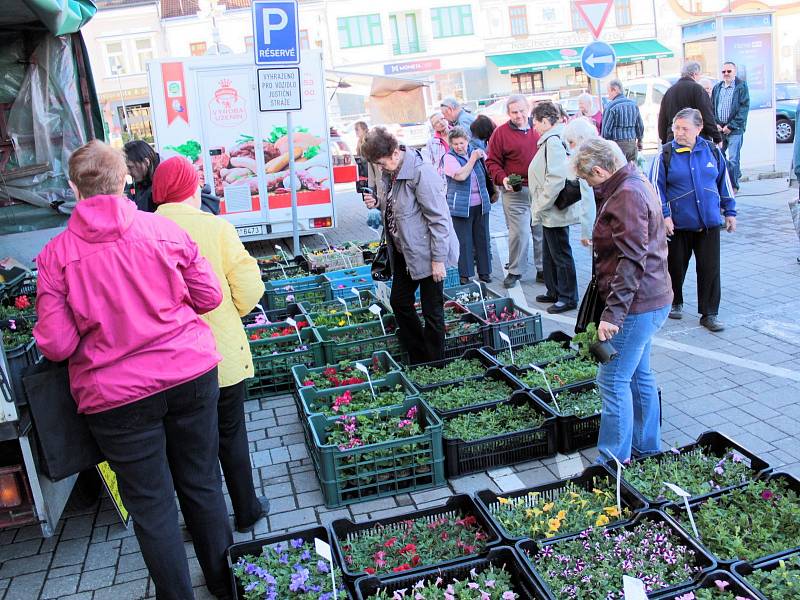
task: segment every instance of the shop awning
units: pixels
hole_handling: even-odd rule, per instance
[[[511,74],[579,66],[583,46],[533,51],[509,54],[492,55],[488,57],[499,69],[501,73]],[[617,55],[617,61],[623,63],[651,59],[673,57],[673,52],[655,39],[611,43]]]

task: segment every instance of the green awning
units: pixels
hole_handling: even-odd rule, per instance
[[[542,50],[509,54],[492,55],[488,57],[499,69],[501,73],[510,74],[580,66],[580,57],[584,47],[573,47]],[[673,57],[673,52],[654,39],[626,42],[611,43],[616,53],[618,63],[624,63],[642,60]]]

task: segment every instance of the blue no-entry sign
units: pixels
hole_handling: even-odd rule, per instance
[[[275,65],[300,64],[299,28],[298,7],[296,0],[253,0],[252,5],[253,32],[255,59],[256,65]]]
[[[599,41],[594,41],[585,47],[581,56],[581,66],[586,75],[595,79],[601,79],[609,76],[615,67],[616,61],[616,55],[612,46],[605,42]]]

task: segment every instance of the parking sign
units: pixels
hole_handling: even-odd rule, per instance
[[[298,3],[292,0],[253,0],[252,5],[253,32],[255,59],[256,65],[296,65],[300,63]]]

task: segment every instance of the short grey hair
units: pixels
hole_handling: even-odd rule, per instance
[[[584,92],[579,95],[577,100],[578,102],[583,101],[588,101],[590,105],[590,106],[594,107],[594,97],[590,94],[586,92]]]
[[[459,101],[455,97],[449,96],[442,99],[439,106],[445,106],[454,109],[460,107]]]
[[[568,122],[564,128],[563,135],[564,140],[568,143],[574,143],[579,147],[584,141],[598,136],[597,128],[593,121],[585,117],[579,117]]]
[[[701,112],[699,110],[692,108],[682,108],[673,118],[672,123],[674,124],[677,120],[682,119],[686,119],[691,121],[697,127],[703,128],[703,120]]]
[[[614,142],[595,136],[583,142],[576,152],[570,158],[570,166],[576,176],[585,179],[592,175],[593,167],[598,167],[610,173],[614,173],[627,164],[626,158],[619,146]]]
[[[519,103],[524,104],[530,111],[530,106],[527,99],[524,95],[520,94],[512,94],[507,98],[506,103],[506,109],[507,113],[512,104]]]
[[[702,70],[699,62],[695,61],[687,61],[683,66],[681,70],[681,77],[692,77],[696,74],[700,74]]]
[[[459,138],[463,138],[469,141],[470,136],[463,127],[455,126],[448,132],[448,142],[452,143],[452,140]]]
[[[608,82],[607,86],[613,88],[617,89],[620,94],[624,94],[624,87],[621,81],[617,78],[613,78]]]
[[[439,110],[435,110],[435,111],[431,113],[428,117],[428,121],[432,120],[434,117],[438,116],[443,118],[443,115],[441,111]]]

